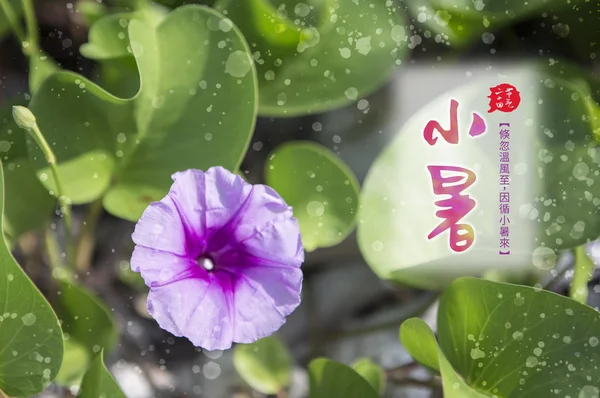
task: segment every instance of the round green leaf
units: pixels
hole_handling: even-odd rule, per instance
[[[103,350],[99,353],[92,362],[83,379],[78,397],[83,398],[96,398],[100,397],[113,398],[126,398],[118,385],[112,376],[106,368],[103,361]]]
[[[47,301],[14,260],[2,235],[0,243],[0,331],[0,395],[17,396],[29,396],[39,393],[55,378],[60,367],[63,355],[63,338],[58,320]],[[0,173],[0,209],[3,209],[4,195],[3,173]],[[2,217],[0,217],[0,231],[2,226]]]
[[[421,364],[435,371],[439,371],[437,342],[433,333],[427,324],[419,318],[410,318],[402,323],[400,330],[400,339],[405,348],[414,359]]]
[[[267,184],[274,188],[294,210],[294,215],[299,221],[304,248],[309,251],[322,247],[334,246],[346,238],[354,228],[356,210],[358,205],[359,185],[353,173],[333,152],[318,144],[307,142],[292,142],[278,147],[270,156],[265,169]]]
[[[235,368],[242,378],[254,389],[265,394],[274,394],[287,387],[290,381],[291,377],[292,358],[284,344],[274,336],[270,336],[259,340],[251,344],[239,344],[234,347],[233,359]]]
[[[356,361],[352,364],[352,368],[368,382],[371,386],[376,391],[381,395],[385,390],[385,373],[383,369],[379,366],[367,358],[363,358]]]
[[[82,17],[84,21],[86,26],[91,26],[101,18],[107,14],[107,8],[105,4],[99,3],[94,0],[80,0],[76,5],[76,10]]]
[[[171,174],[188,168],[206,169],[217,164],[232,170],[237,169],[245,152],[254,127],[256,111],[256,80],[247,45],[239,32],[217,12],[203,6],[191,5],[173,10],[158,26],[133,19],[128,24],[129,38],[142,81],[140,90],[133,99],[119,99],[79,75],[69,72],[56,73],[46,80],[31,101],[30,108],[36,116],[42,132],[53,145],[65,194],[75,204],[93,201],[104,195],[104,208],[115,216],[136,221],[149,203],[161,199],[172,185]],[[39,177],[50,190],[54,190],[54,181],[38,149],[32,146],[30,153]]]
[[[469,386],[487,394],[505,397],[534,398],[547,395],[554,391],[560,391],[561,396],[582,397],[594,391],[598,394],[598,368],[597,359],[600,355],[600,313],[587,306],[565,297],[541,289],[468,278],[462,278],[453,283],[441,298],[438,314],[438,334],[440,346],[448,360]]]
[[[221,0],[215,5],[238,25],[253,47],[254,57],[258,73],[260,92],[260,113],[264,115],[291,116],[325,111],[342,106],[370,93],[383,84],[407,53],[407,32],[400,3],[380,1],[373,2],[346,0],[310,1],[286,0],[251,0],[247,1]]]
[[[351,368],[343,364],[339,363],[324,358],[320,358],[312,361],[309,366],[310,389],[309,398],[377,398],[379,395],[367,381]]]
[[[373,164],[363,184],[358,215],[358,240],[361,251],[368,264],[382,278],[425,288],[443,288],[459,276],[480,275],[499,268],[507,272],[520,272],[537,269],[548,270],[556,264],[557,251],[578,246],[600,235],[600,184],[594,182],[600,178],[594,171],[600,163],[600,152],[597,141],[592,139],[598,127],[598,109],[591,95],[597,92],[594,86],[589,86],[583,73],[566,66],[541,67],[538,63],[502,71],[502,77],[494,74],[440,96],[414,115],[404,126],[398,135]],[[432,239],[427,237],[443,220],[435,214],[441,209],[434,204],[441,198],[433,195],[432,182],[427,165],[460,165],[475,171],[477,182],[467,190],[476,207],[463,219],[474,227],[475,241],[467,251],[458,254],[449,249],[449,230]],[[501,213],[498,208],[499,186],[499,122],[512,122],[510,202],[511,255],[498,256]],[[446,127],[448,123],[450,98],[459,101],[459,145],[451,145],[441,140],[439,144],[430,147],[423,137],[424,126],[431,120],[438,120]],[[501,112],[487,113],[489,88],[508,81],[520,90],[522,98],[519,108],[509,116]],[[468,134],[472,111],[485,116],[488,132],[473,139]]]

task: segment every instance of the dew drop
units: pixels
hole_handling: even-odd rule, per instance
[[[21,319],[24,325],[26,326],[30,326],[36,323],[36,315],[32,313],[26,313]]]
[[[240,51],[239,50],[230,54],[226,62],[225,67],[225,72],[236,78],[241,78],[245,76],[251,69],[251,60],[249,56],[246,52]]]

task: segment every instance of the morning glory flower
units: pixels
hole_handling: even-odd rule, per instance
[[[234,343],[250,343],[273,333],[283,325],[287,316],[299,305],[302,282],[301,266],[304,256],[298,223],[292,214],[292,210],[276,192],[268,186],[248,184],[240,177],[221,167],[213,167],[205,171],[191,170],[175,173],[172,177],[174,181],[169,193],[160,201],[149,204],[136,226],[132,238],[136,245],[131,260],[132,271],[139,272],[150,289],[147,301],[148,311],[161,327],[175,335],[188,338],[194,345],[209,350],[226,350]]]

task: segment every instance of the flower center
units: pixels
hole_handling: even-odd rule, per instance
[[[204,256],[200,256],[197,260],[197,264],[203,268],[208,271],[210,271],[214,269],[214,262],[208,257]]]

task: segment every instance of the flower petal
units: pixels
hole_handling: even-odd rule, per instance
[[[143,246],[136,246],[132,255],[131,264],[132,270],[136,272],[140,272],[147,285],[150,287],[165,285],[182,279],[196,276],[202,278],[202,273],[206,274],[206,271],[197,265],[195,261],[169,253],[147,248]]]
[[[239,343],[250,343],[270,335],[279,329],[285,322],[285,317],[277,308],[270,297],[261,285],[242,276],[236,279],[234,299],[235,317],[234,331],[233,340]]]
[[[243,268],[242,273],[244,280],[256,288],[260,288],[265,300],[269,301],[272,305],[280,313],[284,316],[291,314],[300,303],[303,277],[302,271],[298,268],[275,266],[270,267],[264,264],[257,266],[247,266]]]
[[[254,234],[242,241],[240,249],[246,256],[253,259],[253,264],[260,265],[260,260],[264,260],[267,265],[278,264],[281,266],[300,267],[304,259],[304,253],[298,223],[296,219],[291,217],[268,225],[261,229],[257,229]]]
[[[235,241],[239,242],[249,238],[260,230],[267,228],[271,224],[276,224],[292,218],[293,214],[292,210],[276,192],[270,187],[263,185],[254,185],[248,197],[244,211],[239,213],[236,217],[233,234]],[[299,229],[296,233],[299,235]]]
[[[186,255],[186,238],[184,229],[177,210],[171,198],[167,196],[159,202],[151,203],[142,215],[135,228],[132,239],[136,244],[150,248],[180,255]]]
[[[194,345],[209,350],[225,350],[231,347],[233,340],[232,320],[230,313],[232,306],[232,289],[230,277],[221,273],[207,273],[205,278],[191,278],[151,289],[148,298],[147,306],[149,312],[162,328],[177,336],[188,338]]]
[[[197,257],[199,253],[203,251],[205,246],[205,230],[206,196],[205,173],[200,170],[191,169],[182,172],[178,172],[172,175],[174,182],[170,190],[168,195],[173,201],[181,218],[186,234],[188,246],[188,250],[190,257]]]

